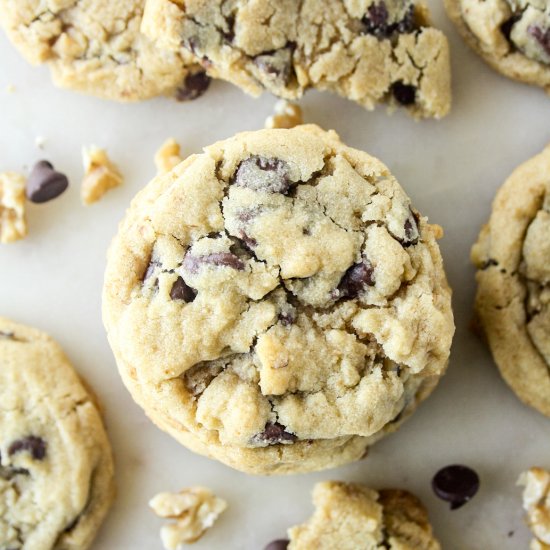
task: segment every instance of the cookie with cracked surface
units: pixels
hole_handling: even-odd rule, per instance
[[[211,76],[229,81],[251,95],[258,96],[265,90],[285,99],[297,99],[309,88],[331,91],[371,109],[380,103],[406,107],[415,117],[443,117],[449,112],[451,100],[449,52],[447,39],[442,32],[430,26],[426,6],[413,0],[283,0],[276,2],[261,0],[250,2],[243,0],[147,0],[142,30],[162,47],[171,51],[192,53],[202,62]]]
[[[477,242],[472,249],[472,259],[478,270],[476,275],[477,283],[476,311],[495,361],[504,379],[522,401],[550,417],[550,156],[550,145],[543,152],[516,169],[497,193],[489,222],[482,229]]]
[[[320,482],[314,487],[313,496],[315,511],[311,518],[304,524],[292,528],[288,530],[289,539],[288,550],[308,550],[314,548],[320,550],[354,550],[361,548],[372,550],[389,548],[403,550],[440,550],[441,546],[433,534],[426,510],[418,498],[406,491],[393,489],[374,491],[361,484],[333,482]]]
[[[85,549],[90,545],[110,506],[113,496],[113,464],[110,447],[94,398],[84,386],[61,349],[48,335],[0,317],[0,549],[64,550]]]
[[[192,99],[205,90],[209,81],[200,65],[188,55],[159,50],[140,31],[144,5],[144,0],[131,0],[117,2],[99,0],[0,0],[0,21],[10,39],[28,61],[34,64],[45,63],[49,64],[54,82],[59,86],[84,92],[104,98],[125,101],[140,100],[163,94],[173,95],[181,99]]]
[[[135,198],[110,250],[104,290],[104,322],[122,377],[136,401],[144,408],[152,420],[188,447],[243,471],[259,473],[291,473],[326,468],[359,459],[370,443],[397,427],[432,390],[445,369],[454,328],[448,289],[435,236],[440,232],[416,212],[401,187],[382,163],[365,153],[346,147],[334,133],[310,126],[243,133],[207,148],[152,182]]]
[[[465,41],[493,68],[507,77],[530,84],[541,86],[550,94],[550,4],[545,0],[445,0],[446,9]]]

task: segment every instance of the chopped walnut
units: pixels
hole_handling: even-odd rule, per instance
[[[183,490],[178,493],[159,493],[148,504],[158,516],[175,520],[161,528],[161,537],[164,547],[168,550],[176,550],[181,544],[197,542],[214,523],[220,515],[227,507],[227,503],[213,494],[210,490],[202,487],[193,487]]]
[[[89,205],[99,200],[109,190],[122,184],[123,178],[117,167],[109,158],[105,150],[93,146],[83,150],[83,158],[85,174],[82,182],[81,193],[82,204]]]
[[[523,505],[524,509],[527,513],[527,522],[536,539],[532,541],[530,548],[533,550],[550,548],[550,528],[550,472],[536,467],[534,467],[521,474],[517,484],[525,487],[523,494]]]
[[[0,243],[11,243],[23,238],[27,235],[27,226],[25,214],[25,179],[22,175],[12,172],[0,173]]]
[[[299,125],[303,124],[303,117],[302,110],[299,105],[283,100],[279,100],[275,106],[275,114],[267,118],[264,126],[269,129],[277,129],[284,128],[289,129]]]
[[[181,150],[180,145],[172,138],[168,138],[155,154],[155,163],[158,174],[163,174],[170,171],[184,159],[181,156]]]

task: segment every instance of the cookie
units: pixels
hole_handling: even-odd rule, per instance
[[[121,375],[130,392],[155,423],[191,449],[249,473],[293,473],[327,468],[361,458],[369,444],[397,427],[433,389],[446,367],[454,328],[448,288],[436,239],[441,231],[413,209],[405,193],[381,161],[344,145],[335,134],[312,125],[244,133],[209,147],[154,180],[134,200],[110,249],[104,288],[104,320]]]
[[[359,548],[413,550],[440,550],[441,546],[434,537],[426,510],[418,498],[406,491],[389,489],[378,492],[359,484],[338,482],[321,482],[314,487],[313,496],[315,511],[311,518],[304,524],[289,529],[288,533],[289,537],[288,550],[309,550],[314,548],[320,550],[355,550]]]
[[[14,550],[85,549],[90,545],[110,506],[113,496],[113,462],[109,443],[94,399],[78,377],[58,344],[42,332],[0,318],[0,390],[2,410],[0,414],[0,548]]]
[[[333,0],[297,2],[293,0],[246,2],[242,0],[189,0],[185,2],[174,2],[170,0],[147,0],[142,30],[162,48],[183,54],[193,53],[211,76],[229,81],[255,97],[266,90],[284,99],[298,99],[309,88],[334,92],[369,109],[380,103],[405,107],[416,117],[443,117],[449,112],[451,100],[449,52],[447,39],[442,32],[430,26],[427,10],[424,5],[412,1]]]
[[[104,98],[125,101],[145,99],[163,94],[174,95],[182,100],[195,98],[208,87],[209,80],[200,66],[185,51],[180,54],[159,50],[140,31],[144,5],[144,0],[128,0],[117,2],[106,0],[58,0],[46,2],[38,0],[0,0],[0,21],[10,39],[28,61],[34,64],[48,63],[56,85],[87,93]]]
[[[493,68],[507,77],[530,84],[541,86],[550,94],[550,4],[544,0],[493,0],[489,2],[482,0],[445,0],[446,9],[465,41]]]
[[[495,361],[504,379],[523,402],[550,416],[550,278],[550,145],[543,152],[516,169],[498,192],[494,202],[490,220],[482,229],[477,242],[472,249],[472,259],[477,268],[476,278],[478,285],[476,301],[477,314]]]
[[[530,550],[542,550],[550,548],[550,472],[538,467],[533,467],[521,474],[517,484],[524,487],[523,495],[523,507],[526,513],[526,521],[535,537],[531,542],[530,546]]]

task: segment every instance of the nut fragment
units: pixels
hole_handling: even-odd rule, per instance
[[[524,486],[523,497],[523,507],[527,514],[527,522],[536,539],[532,541],[530,547],[532,550],[550,548],[550,528],[550,472],[534,466],[527,471],[522,473],[518,481],[518,485]]]
[[[284,128],[289,129],[299,125],[303,124],[303,117],[302,110],[299,105],[283,100],[279,100],[274,107],[275,114],[267,118],[265,122],[265,127],[268,129],[277,129]]]
[[[156,153],[154,159],[158,174],[163,174],[170,171],[178,164],[182,161],[180,145],[172,138],[168,138],[163,144]]]
[[[11,243],[23,238],[27,235],[27,227],[25,213],[25,179],[22,175],[12,172],[0,173],[0,243]]]
[[[109,158],[105,150],[92,146],[93,147],[83,149],[84,176],[81,189],[81,197],[83,204],[89,205],[99,200],[109,190],[122,184],[123,178],[117,167]]]
[[[159,517],[177,520],[161,527],[161,539],[165,548],[169,550],[176,550],[181,544],[197,542],[214,523],[220,515],[227,507],[227,503],[213,494],[210,490],[202,487],[193,487],[183,490],[178,493],[159,493],[148,504]]]

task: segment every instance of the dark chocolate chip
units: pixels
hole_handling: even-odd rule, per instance
[[[504,35],[508,42],[511,42],[511,35],[513,28],[513,27],[521,18],[521,17],[517,15],[513,15],[501,25],[500,29],[503,35]]]
[[[355,264],[348,269],[342,278],[338,286],[338,292],[337,296],[341,298],[355,298],[364,290],[366,286],[374,286],[375,282],[374,277],[374,270],[369,260],[364,258],[362,262]]]
[[[412,32],[416,27],[414,7],[411,4],[401,20],[391,23],[389,21],[389,13],[384,0],[376,4],[371,4],[362,20],[364,27],[362,32],[373,35],[380,39],[390,38],[394,34],[402,34]]]
[[[8,448],[8,452],[9,456],[26,451],[30,452],[32,456],[35,460],[42,460],[46,455],[46,444],[44,440],[36,436],[29,436],[22,439],[14,441]]]
[[[450,503],[451,510],[459,508],[471,500],[479,490],[480,482],[478,474],[469,467],[461,465],[450,465],[438,471],[432,480],[432,487],[436,495],[440,498]]]
[[[295,313],[292,311],[288,311],[284,312],[281,312],[278,317],[281,322],[282,326],[289,326],[293,325],[296,319]]]
[[[254,58],[254,63],[268,79],[287,85],[291,79],[292,73],[292,63],[293,47],[287,47],[271,52],[266,52]]]
[[[197,295],[197,291],[186,284],[183,278],[179,277],[174,283],[171,289],[170,294],[170,298],[173,300],[180,300],[185,302],[190,303],[194,301]]]
[[[279,193],[284,194],[288,192],[291,186],[290,177],[290,166],[285,161],[274,158],[267,158],[260,156],[253,156],[241,162],[236,172],[234,181],[237,186],[248,188],[257,191],[263,191],[271,193]]]
[[[264,549],[265,550],[285,550],[287,549],[290,542],[288,539],[279,539],[273,541],[267,545]]]
[[[27,181],[26,188],[26,196],[31,202],[38,203],[44,203],[57,197],[63,193],[67,188],[69,184],[67,177],[63,174],[54,170],[53,165],[47,161],[43,160],[36,163],[31,172]]]
[[[533,36],[542,47],[546,53],[546,54],[550,56],[550,28],[544,30],[540,27],[535,25],[530,25],[527,30],[530,35]]]
[[[416,87],[412,85],[405,84],[401,81],[393,83],[391,87],[391,91],[393,95],[397,102],[404,106],[409,106],[415,103],[416,99]]]
[[[194,256],[188,253],[185,257],[182,265],[183,269],[193,274],[197,274],[201,265],[212,265],[222,267],[228,267],[240,271],[244,270],[245,265],[241,259],[233,253],[227,252],[219,252],[201,256]]]
[[[274,445],[284,443],[293,443],[297,440],[297,436],[291,433],[287,432],[285,426],[284,426],[277,422],[274,423],[268,422],[265,427],[264,431],[254,436],[253,441],[257,443],[263,443],[269,445]]]
[[[181,102],[194,100],[202,96],[208,89],[211,83],[211,79],[203,70],[198,72],[187,75],[183,83],[176,91],[176,100]]]

